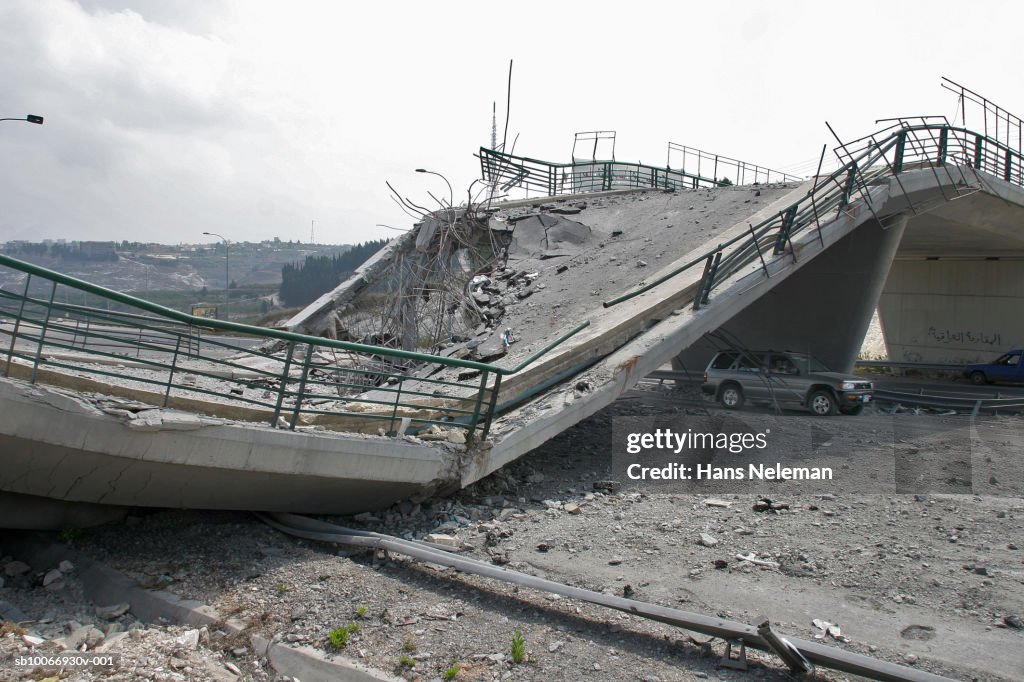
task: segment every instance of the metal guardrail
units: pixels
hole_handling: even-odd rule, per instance
[[[673,157],[680,159],[677,167],[683,172],[687,172],[687,163],[694,174],[704,178],[704,168],[711,166],[711,178],[718,180],[723,180],[728,177],[725,173],[733,173],[730,181],[737,185],[778,182],[802,182],[803,178],[750,163],[679,144],[669,141],[666,168],[673,168]],[[693,164],[696,164],[696,171],[693,171]]]
[[[517,186],[544,196],[551,196],[622,189],[650,188],[668,190],[694,189],[700,187],[719,187],[730,183],[673,169],[611,160],[591,160],[557,163],[513,155],[481,147],[479,153],[483,181],[504,191]]]
[[[586,321],[510,368],[379,346],[346,342],[189,315],[0,254],[0,267],[24,273],[21,291],[0,288],[0,331],[5,343],[0,359],[5,377],[24,376],[32,383],[55,378],[41,376],[47,371],[88,378],[97,377],[113,385],[127,382],[152,395],[162,395],[163,406],[181,403],[183,398],[202,398],[212,410],[221,405],[246,408],[275,425],[294,429],[304,415],[341,430],[365,431],[368,423],[386,427],[392,434],[405,419],[411,427],[439,425],[464,429],[469,443],[477,432],[485,440],[494,414],[502,377],[519,372],[589,325]],[[113,311],[59,302],[58,290],[65,287],[94,295],[128,307],[130,312]],[[280,353],[240,348],[209,333],[201,338],[203,328],[231,333],[258,343],[276,339],[284,347]],[[478,371],[479,377],[462,382],[432,378],[433,368],[454,367]],[[127,347],[136,355],[131,368],[124,366],[125,354],[116,350]]]
[[[822,245],[821,223],[838,216],[855,202],[855,193],[874,216],[869,188],[894,178],[901,190],[900,174],[908,170],[931,169],[945,201],[953,198],[947,191],[959,194],[962,189],[971,185],[963,168],[990,173],[1016,185],[1024,185],[1021,153],[998,141],[964,128],[925,122],[917,125],[901,120],[889,127],[840,148],[846,162],[834,172],[816,182],[803,198],[756,225],[750,225],[747,233],[736,236],[664,275],[631,292],[604,302],[605,307],[616,305],[648,291],[701,264],[704,268],[693,299],[694,310],[708,303],[713,289],[743,267],[759,262],[765,277],[770,277],[766,257],[788,256],[796,261],[797,255],[792,245],[792,237],[805,229],[817,228]],[[916,212],[917,208],[907,195],[909,210]]]
[[[944,396],[928,395],[921,393],[910,393],[875,389],[874,394],[874,401],[879,402],[896,403],[907,406],[964,411],[969,409],[974,416],[983,412],[994,414],[1012,412],[1019,412],[1024,410],[1024,397],[1008,398],[974,398],[963,396]]]
[[[900,362],[885,360],[858,360],[854,364],[856,367],[879,368],[915,369],[922,370],[935,370],[955,372],[963,372],[965,365],[934,363],[910,362]]]

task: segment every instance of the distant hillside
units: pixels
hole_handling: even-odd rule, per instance
[[[20,242],[4,243],[0,249],[4,254],[118,291],[138,293],[157,290],[178,291],[197,291],[204,288],[224,290],[225,285],[225,253],[223,244],[177,245],[146,244],[134,242]],[[231,242],[228,249],[228,280],[238,286],[257,285],[280,285],[284,267],[312,256],[341,256],[352,248],[348,245],[305,244],[275,241],[257,242]],[[0,268],[0,285],[10,284],[21,278]]]

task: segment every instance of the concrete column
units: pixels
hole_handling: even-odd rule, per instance
[[[751,350],[791,350],[811,353],[837,372],[851,371],[886,280],[909,217],[903,214],[883,221],[869,220],[781,281],[772,289],[751,303],[720,329],[724,339],[705,338],[679,355],[672,365],[692,371],[703,370],[717,346],[740,345]]]

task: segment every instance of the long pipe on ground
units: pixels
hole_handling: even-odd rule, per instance
[[[747,646],[779,655],[796,672],[807,672],[806,662],[884,682],[951,682],[948,678],[824,645],[789,637],[783,638],[767,629],[767,619],[762,619],[757,627],[748,624],[660,606],[565,585],[473,559],[452,554],[429,543],[410,541],[373,532],[351,529],[303,516],[284,513],[257,513],[258,517],[272,527],[285,533],[306,539],[388,551],[415,559],[506,582],[587,602],[727,640],[740,640]]]

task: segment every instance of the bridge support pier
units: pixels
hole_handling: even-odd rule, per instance
[[[728,346],[738,346],[752,350],[791,350],[811,353],[837,372],[851,371],[881,294],[909,217],[902,214],[880,221],[870,219],[795,271],[773,288],[751,302],[720,329],[717,337],[708,336],[673,359],[673,368],[695,372],[703,370],[716,350]]]

